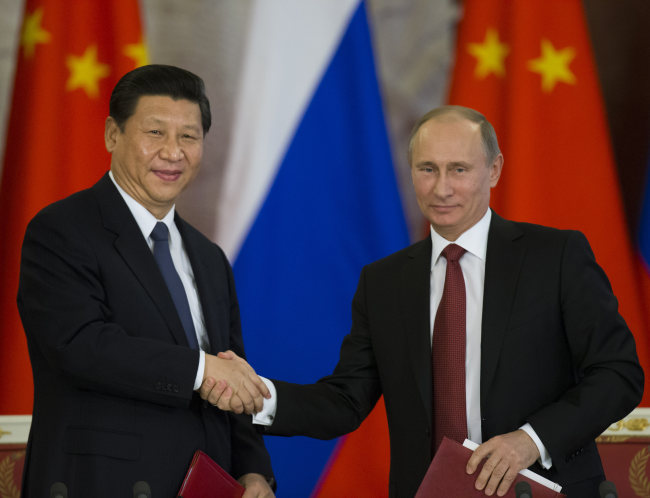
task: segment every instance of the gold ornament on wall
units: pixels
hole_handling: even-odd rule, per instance
[[[14,478],[16,461],[25,455],[25,451],[21,451],[12,454],[0,461],[0,497],[5,498],[20,498],[20,492],[17,486]]]
[[[627,420],[621,420],[616,423],[612,425],[607,429],[610,431],[617,431],[625,429],[631,431],[642,431],[646,429],[646,427],[650,426],[650,422],[645,418],[632,418]]]
[[[650,498],[650,483],[646,471],[647,464],[650,454],[648,450],[650,447],[645,447],[635,455],[631,461],[629,471],[629,476],[630,486],[637,496],[643,498]]]

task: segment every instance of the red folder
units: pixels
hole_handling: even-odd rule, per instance
[[[473,451],[448,438],[444,438],[414,498],[425,498],[444,497],[485,498],[484,491],[476,490],[474,486],[478,474],[478,470],[472,475],[467,474],[465,470],[467,462]],[[530,483],[533,498],[554,498],[565,497],[565,495],[519,474],[504,497],[515,498],[515,484],[523,480]]]
[[[198,450],[195,453],[177,498],[241,498],[245,491],[244,487],[231,476],[221,467],[202,451]]]

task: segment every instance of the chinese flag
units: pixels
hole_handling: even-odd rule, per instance
[[[103,144],[104,121],[108,113],[108,103],[113,86],[124,73],[146,63],[147,56],[144,44],[137,0],[82,0],[71,2],[56,0],[26,0],[22,26],[0,191],[0,232],[3,238],[0,248],[0,372],[0,414],[29,414],[32,410],[33,387],[29,358],[16,303],[21,245],[27,223],[43,207],[74,192],[93,185],[109,167],[110,157]]]
[[[498,214],[511,219],[582,231],[590,241],[597,260],[609,277],[622,314],[636,338],[638,352],[645,371],[650,372],[648,336],[648,320],[641,296],[638,265],[624,215],[621,194],[599,85],[581,0],[466,0],[458,35],[455,65],[449,103],[475,108],[484,114],[495,127],[505,159],[504,169],[499,184],[493,191],[491,205]],[[647,388],[642,403],[647,406],[650,400]]]

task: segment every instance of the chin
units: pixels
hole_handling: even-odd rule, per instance
[[[457,220],[451,220],[447,217],[432,217],[428,219],[434,227],[438,227],[441,229],[450,229],[458,225]]]

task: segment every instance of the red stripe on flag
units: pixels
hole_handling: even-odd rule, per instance
[[[389,456],[390,445],[389,441],[385,407],[382,397],[373,410],[357,430],[341,439],[328,464],[312,496],[316,498],[328,498],[353,496],[357,498],[379,498],[388,496]]]

